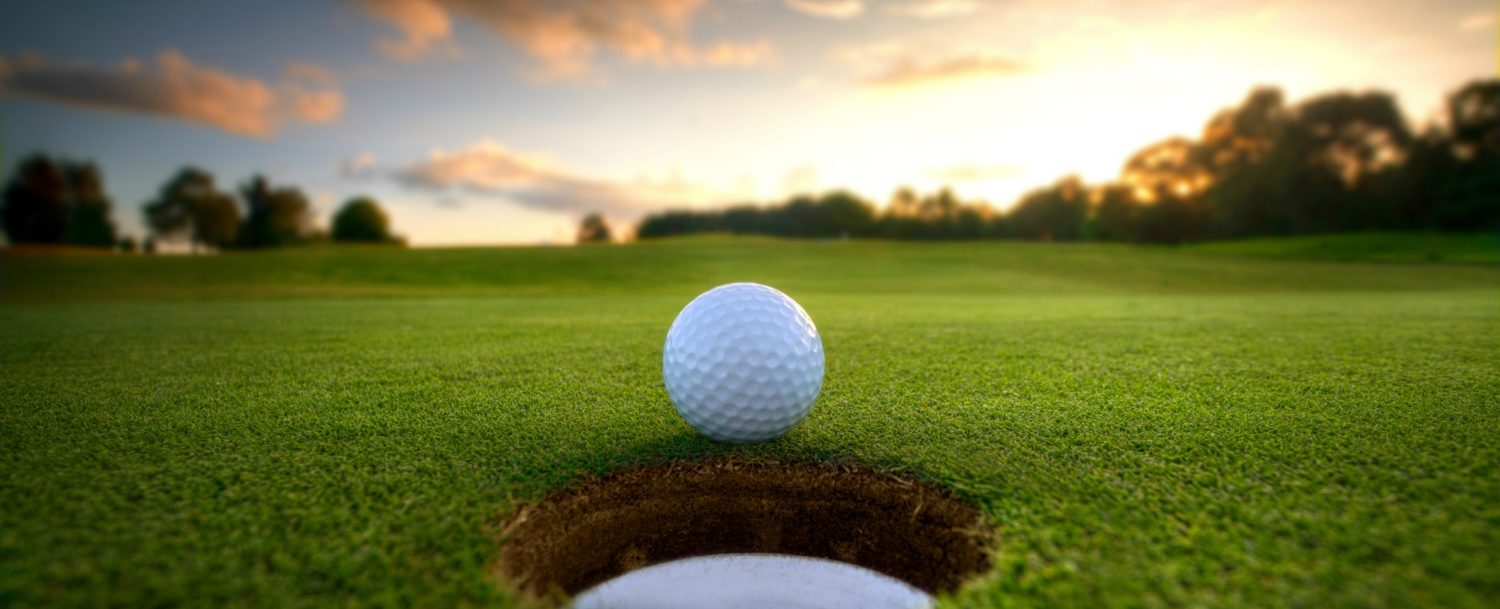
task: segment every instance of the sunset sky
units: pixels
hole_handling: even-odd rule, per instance
[[[1279,84],[1291,99],[1338,88],[1390,90],[1418,127],[1435,118],[1443,96],[1466,81],[1497,74],[1497,3],[1492,0],[1240,2],[892,0],[581,0],[570,2],[447,0],[216,2],[83,2],[54,0],[0,4],[0,149],[7,178],[20,156],[36,151],[100,163],[124,231],[143,235],[140,207],[177,168],[190,163],[213,172],[227,190],[259,172],[308,192],[323,222],[341,200],[370,193],[387,205],[397,230],[417,245],[569,242],[582,213],[598,211],[626,224],[657,208],[771,201],[791,193],[846,187],[882,203],[901,184],[928,189],[950,184],[960,195],[1007,207],[1022,192],[1073,172],[1091,181],[1114,178],[1129,152],[1172,134],[1194,136],[1213,111],[1239,102],[1253,85]]]

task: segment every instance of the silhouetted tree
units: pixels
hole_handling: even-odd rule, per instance
[[[1192,141],[1182,137],[1174,137],[1151,145],[1135,153],[1126,161],[1122,176],[1123,182],[1134,188],[1138,199],[1148,203],[1167,198],[1190,199],[1202,192],[1212,181],[1207,151]]]
[[[112,205],[104,191],[103,177],[97,166],[93,162],[77,163],[64,162],[63,172],[68,184],[70,195],[68,224],[64,239],[69,244],[93,247],[114,247],[116,239],[116,229],[110,217]]]
[[[924,232],[921,200],[914,190],[904,187],[893,193],[879,222],[881,235],[892,238],[903,239],[921,238]]]
[[[1304,216],[1310,220],[1310,230],[1342,230],[1378,228],[1389,213],[1373,205],[1378,173],[1397,170],[1404,161],[1412,136],[1393,98],[1388,93],[1376,92],[1360,94],[1338,92],[1315,97],[1300,104],[1296,112],[1300,126],[1310,138],[1305,161],[1321,172],[1308,175],[1311,184],[1300,184],[1304,192],[1319,194],[1319,200],[1308,200]]]
[[[1207,170],[1209,182],[1200,197],[1209,216],[1207,230],[1209,237],[1234,237],[1290,231],[1286,218],[1291,207],[1302,207],[1293,201],[1301,192],[1296,187],[1305,164],[1306,138],[1301,136],[1291,109],[1285,106],[1280,89],[1267,87],[1253,89],[1240,106],[1222,111],[1212,118],[1204,130],[1198,154]]]
[[[1035,190],[1023,196],[1020,202],[1008,214],[1006,224],[1009,237],[1050,241],[1066,241],[1082,239],[1088,208],[1086,189],[1078,178],[1069,176],[1051,186]]]
[[[62,169],[49,157],[37,154],[22,161],[4,191],[4,208],[0,213],[8,239],[13,243],[60,243],[65,236],[69,212],[67,185]]]
[[[1489,79],[1469,83],[1449,97],[1446,105],[1452,140],[1451,159],[1437,191],[1434,219],[1435,226],[1451,230],[1472,230],[1500,228],[1500,79]]]
[[[1091,236],[1096,239],[1114,241],[1132,241],[1140,239],[1140,204],[1136,201],[1131,187],[1118,184],[1111,184],[1100,189],[1098,203],[1093,207]]]
[[[1180,243],[1200,240],[1205,238],[1208,221],[1208,209],[1197,199],[1169,194],[1139,208],[1137,224],[1137,236],[1140,241],[1151,243]]]
[[[331,231],[331,239],[336,242],[377,243],[397,243],[401,241],[391,233],[389,217],[374,199],[367,197],[358,197],[349,200],[333,217]]]
[[[241,247],[256,248],[273,247],[307,242],[312,236],[312,215],[311,206],[306,196],[297,188],[285,186],[273,188],[265,177],[257,175],[239,189],[246,205],[247,213],[239,229],[237,242]]]
[[[851,192],[845,191],[835,191],[823,195],[816,205],[816,221],[811,236],[826,237],[858,236],[869,234],[875,222],[875,212],[872,205]]]
[[[158,237],[168,239],[186,237],[195,250],[198,245],[222,249],[233,244],[238,228],[240,216],[239,210],[231,196],[216,189],[213,176],[205,171],[190,166],[182,169],[162,187],[156,199],[146,204],[144,211],[148,225]]]
[[[863,212],[874,209],[850,195],[852,216],[830,213],[831,200],[803,196],[769,207],[738,206],[722,211],[667,212],[646,217],[638,233],[643,237],[709,231],[813,237],[836,231],[901,239],[955,239],[1002,236],[1031,239],[1099,239],[1173,243],[1203,239],[1373,229],[1479,230],[1500,228],[1500,78],[1469,83],[1447,98],[1447,129],[1435,124],[1416,136],[1388,92],[1330,92],[1289,107],[1276,87],[1255,87],[1241,103],[1213,115],[1197,140],[1177,136],[1149,145],[1127,158],[1119,182],[1090,188],[1074,177],[1026,194],[1007,214],[995,214],[982,204],[965,204],[946,189],[925,197],[906,187],[897,191],[879,216],[866,224]]]
[[[45,155],[35,154],[23,161],[5,189],[4,209],[0,211],[0,218],[11,241],[15,243],[60,243],[96,247],[111,247],[115,240],[115,228],[110,217],[111,205],[104,190],[103,178],[97,166],[91,162],[57,162]]]
[[[993,224],[994,214],[991,208],[984,204],[960,205],[953,214],[949,226],[949,238],[970,240],[991,237]]]
[[[577,243],[608,243],[612,241],[612,235],[610,227],[605,218],[600,213],[590,213],[582,219],[577,236]]]
[[[855,195],[844,191],[835,191],[816,197],[800,195],[780,205],[761,208],[744,204],[721,210],[690,211],[675,210],[649,215],[637,226],[636,237],[644,239],[683,234],[709,232],[726,232],[734,234],[759,234],[792,237],[820,237],[863,236],[871,233],[875,225],[875,212],[872,205]]]

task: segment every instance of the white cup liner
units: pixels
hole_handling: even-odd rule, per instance
[[[721,554],[680,559],[633,570],[576,595],[572,606],[576,609],[749,609],[772,608],[801,609],[925,609],[934,606],[933,598],[921,590],[899,580],[860,566],[825,559],[775,554]]]

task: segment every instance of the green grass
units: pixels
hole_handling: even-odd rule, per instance
[[[912,472],[979,504],[1001,531],[997,568],[948,601],[954,606],[1082,607],[1143,606],[1483,607],[1500,593],[1500,265],[1310,261],[1197,249],[1090,245],[828,243],[696,239],[631,246],[566,249],[344,250],[332,248],[195,258],[4,256],[0,268],[0,606],[509,606],[507,595],[488,578],[497,518],[585,473],[663,459],[730,452],[812,459],[851,459]],[[803,304],[822,330],[829,365],[824,392],[808,419],[780,441],[735,449],[701,439],[676,417],[660,384],[660,347],[675,312],[701,290],[734,279],[778,285]]]
[[[1478,233],[1462,235],[1423,233],[1364,233],[1366,234],[1325,235],[1291,238],[1265,238],[1234,241],[1211,242],[1189,246],[1199,252],[1279,258],[1342,261],[1411,263],[1438,262],[1494,265],[1500,263],[1500,233]]]

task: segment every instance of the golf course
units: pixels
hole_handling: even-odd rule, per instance
[[[1500,237],[1379,234],[1151,246],[1093,243],[827,241],[705,236],[601,246],[420,249],[320,246],[196,256],[139,256],[12,249],[0,259],[0,606],[509,607],[535,604],[496,572],[507,518],[552,494],[633,467],[704,462],[843,464],[921,481],[978,510],[988,531],[985,569],[938,595],[941,607],[1491,607],[1500,594]],[[705,289],[740,281],[772,285],[800,303],[820,331],[827,365],[821,393],[807,418],[781,438],[758,444],[720,444],[694,431],[675,411],[662,382],[663,342],[677,312]]]

